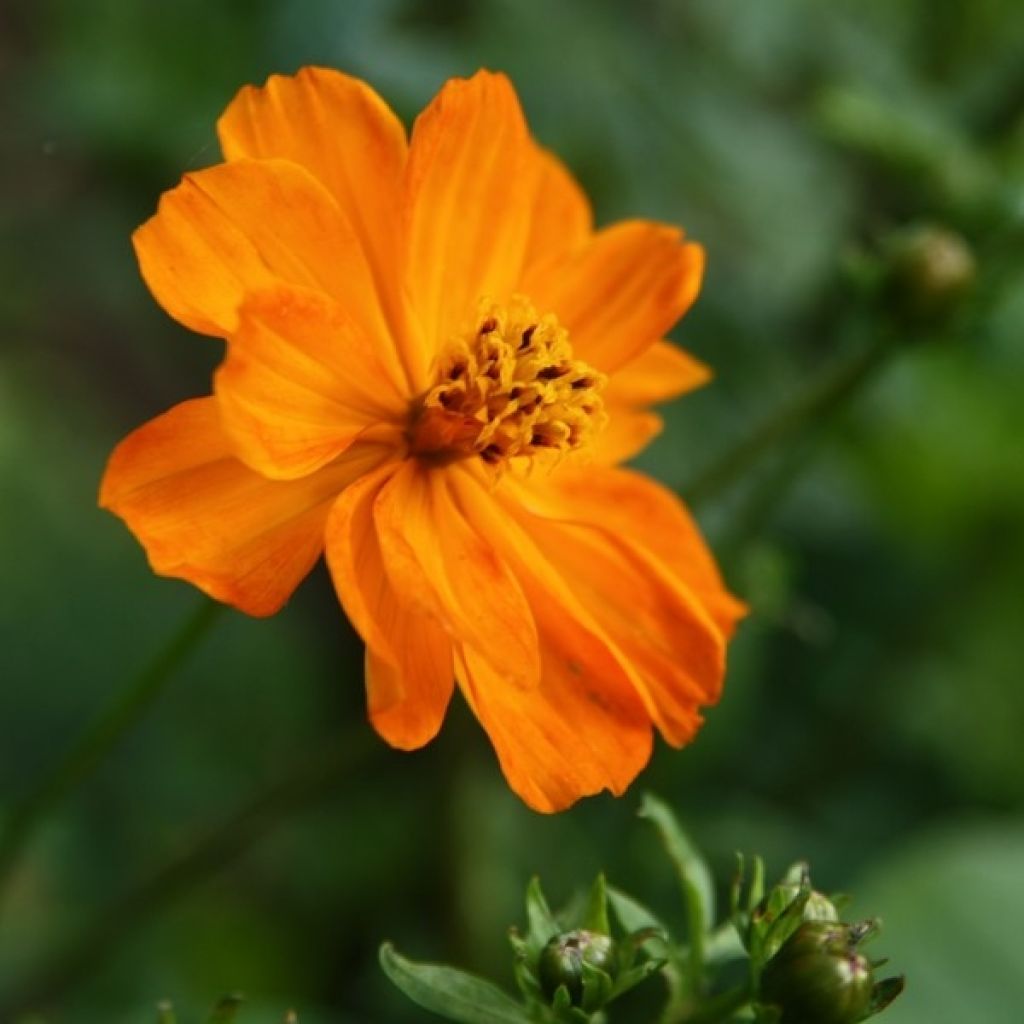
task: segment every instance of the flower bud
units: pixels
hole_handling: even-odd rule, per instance
[[[598,1008],[584,1006],[584,964],[603,972],[610,980],[614,980],[618,969],[618,952],[614,941],[609,935],[583,930],[574,930],[556,936],[550,940],[541,952],[538,965],[538,974],[542,990],[548,999],[553,999],[559,987],[563,986],[567,989],[572,1005],[589,1010]]]
[[[914,319],[931,320],[949,314],[973,284],[976,271],[975,257],[962,235],[943,227],[931,225],[922,225],[900,233],[893,241],[890,258],[890,286],[893,301],[901,313]]]
[[[871,963],[855,949],[856,943],[864,933],[859,927],[830,922],[807,921],[798,928],[766,966],[761,977],[760,1000],[781,1010],[780,1024],[853,1024],[864,1019],[871,1011],[874,982]]]

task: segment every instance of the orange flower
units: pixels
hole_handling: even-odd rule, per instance
[[[157,301],[182,325],[228,341],[211,396],[183,402],[131,434],[115,449],[102,482],[100,503],[122,518],[145,548],[154,572],[188,580],[217,599],[258,617],[278,611],[324,551],[344,610],[365,640],[369,715],[379,734],[399,749],[418,748],[436,735],[456,682],[492,741],[509,784],[532,808],[552,812],[605,788],[621,794],[649,759],[653,726],[675,747],[690,740],[721,689],[727,638],[740,614],[684,506],[659,484],[616,464],[638,452],[661,426],[646,406],[696,387],[710,376],[704,366],[661,339],[697,296],[704,253],[673,228],[637,219],[594,232],[587,200],[563,166],[531,139],[511,82],[492,72],[448,82],[417,120],[409,142],[396,116],[366,84],[335,71],[310,68],[240,92],[217,124],[226,162],[186,176],[133,237],[143,276]]]

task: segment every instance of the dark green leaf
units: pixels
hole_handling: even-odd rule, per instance
[[[380,949],[380,963],[386,975],[403,993],[420,1006],[450,1020],[466,1024],[529,1024],[530,1018],[523,1007],[491,983],[451,967],[440,965],[414,963],[399,955],[390,944],[386,943]]]

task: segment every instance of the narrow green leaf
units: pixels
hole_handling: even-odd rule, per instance
[[[388,942],[381,946],[379,956],[381,965],[388,978],[410,999],[422,1007],[450,1020],[466,1024],[530,1024],[530,1018],[523,1007],[491,983],[457,969],[441,965],[415,963],[399,955]]]
[[[587,1012],[595,1012],[601,1008],[608,999],[613,988],[612,978],[604,971],[584,961],[581,964],[583,994],[582,1005]]]
[[[607,891],[607,896],[613,911],[624,931],[633,932],[654,929],[668,937],[668,930],[652,911],[631,896],[613,886],[608,886]]]
[[[235,1020],[237,1014],[244,1001],[244,997],[239,993],[233,993],[221,997],[213,1008],[207,1020],[207,1024],[227,1024]]]
[[[705,861],[684,831],[670,808],[663,802],[650,794],[645,794],[640,809],[640,816],[649,819],[655,826],[684,886],[688,891],[687,898],[696,897],[701,919],[707,928],[715,920],[715,908],[713,879]]]
[[[765,870],[764,861],[759,855],[755,855],[752,860],[752,874],[747,902],[747,909],[752,912],[764,897],[765,887]]]
[[[668,806],[650,794],[645,794],[639,814],[652,822],[658,831],[667,852],[676,869],[682,889],[687,918],[689,948],[685,964],[685,975],[692,990],[697,991],[702,987],[704,968],[704,943],[715,918],[713,881],[707,865],[687,836]]]
[[[590,931],[611,935],[607,906],[608,901],[606,881],[603,874],[599,874],[595,879],[588,894],[581,923],[583,928]]]
[[[538,954],[547,942],[561,930],[544,897],[539,878],[534,876],[527,887],[526,903],[528,922],[528,932],[527,941],[534,955]]]

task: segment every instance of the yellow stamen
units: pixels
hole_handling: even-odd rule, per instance
[[[423,398],[415,411],[410,435],[413,454],[447,461],[476,455],[492,466],[515,457],[568,452],[582,448],[607,422],[601,394],[606,382],[605,376],[573,356],[567,332],[552,314],[538,316],[532,304],[523,296],[514,296],[507,307],[484,301],[473,327],[453,342],[441,366],[438,382]]]

